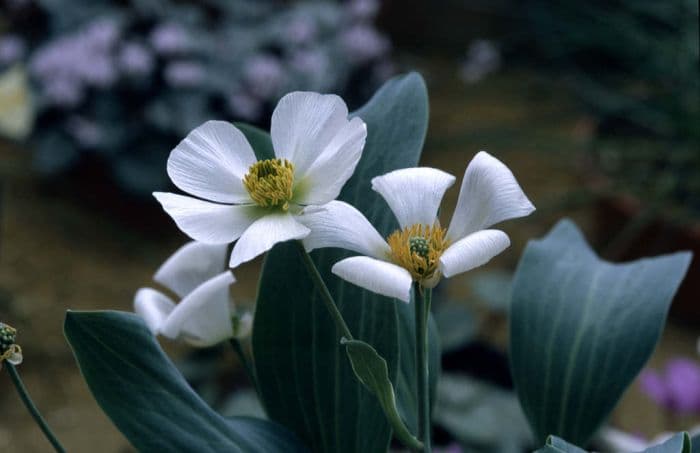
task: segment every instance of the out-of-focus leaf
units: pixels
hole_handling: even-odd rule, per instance
[[[645,449],[637,453],[691,453],[691,440],[687,433],[683,432],[675,434],[663,442]],[[587,453],[587,451],[576,446],[556,436],[548,436],[544,447],[537,450],[536,453]]]
[[[434,312],[437,333],[438,332],[443,353],[449,352],[457,349],[465,345],[475,337],[478,329],[478,324],[471,310],[463,305],[455,303],[446,303],[440,305]]]
[[[492,310],[502,312],[507,312],[510,304],[513,274],[510,272],[495,270],[481,271],[470,276],[469,281],[470,288],[477,301]]]
[[[448,431],[462,444],[469,447],[470,451],[508,453],[520,452],[533,441],[528,426],[515,394],[467,376],[454,374],[443,374],[439,382],[433,421]]]
[[[101,407],[137,450],[143,452],[240,452],[281,453],[306,451],[291,432],[272,422],[243,417],[225,419],[207,406],[191,388],[164,353],[140,317],[131,313],[105,311],[101,312],[67,312],[64,330],[88,386]]]

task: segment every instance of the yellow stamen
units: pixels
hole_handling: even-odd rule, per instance
[[[419,224],[415,224],[400,230],[395,231],[386,239],[391,249],[390,257],[394,263],[408,270],[415,281],[419,282],[432,279],[437,271],[440,257],[445,250],[449,246],[449,242],[446,238],[446,230],[441,227],[437,223],[431,227]]]
[[[285,159],[268,159],[259,161],[252,165],[243,180],[243,184],[251,197],[260,207],[280,207],[286,211],[289,207],[289,202],[293,196],[294,168],[292,163]]]

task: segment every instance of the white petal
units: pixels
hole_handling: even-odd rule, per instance
[[[191,132],[172,151],[168,160],[167,171],[174,184],[182,190],[198,197],[218,202],[233,203],[250,203],[250,198],[242,183],[242,179],[256,160],[253,150],[242,132],[230,123],[222,121],[208,121]]]
[[[410,299],[410,291],[412,283],[412,278],[409,272],[401,267],[387,262],[364,256],[357,256],[344,259],[336,263],[332,268],[332,272],[347,281],[373,292],[389,297],[396,298],[408,303]]]
[[[466,169],[457,204],[448,231],[448,237],[452,240],[458,240],[469,234],[508,219],[526,216],[533,212],[535,208],[524,193],[512,173],[502,162],[482,150],[472,160]]]
[[[442,273],[448,278],[483,265],[510,246],[510,241],[507,235],[503,232],[499,230],[481,230],[466,237],[449,246],[442,255],[440,259],[440,268]]]
[[[372,189],[379,193],[385,200],[397,218],[402,228],[415,224],[433,225],[436,219],[440,203],[445,192],[455,181],[455,177],[443,171],[426,167],[395,170],[386,174],[372,179]]]
[[[179,228],[194,240],[209,244],[224,244],[233,242],[259,217],[260,211],[256,206],[246,205],[224,205],[212,203],[185,196],[169,193],[155,192],[154,196],[162,205],[164,209],[174,220]]]
[[[162,326],[161,331],[163,335],[172,339],[182,339],[196,346],[210,346],[233,336],[232,315],[229,294],[229,287],[235,280],[231,272],[227,271],[207,281],[198,287],[189,295],[178,304]]]
[[[226,267],[227,244],[213,245],[192,241],[179,248],[174,254],[163,263],[154,276],[154,280],[168,288],[183,298],[203,282],[224,271]]]
[[[311,165],[321,154],[348,121],[348,110],[343,100],[335,95],[323,95],[311,92],[293,92],[286,95],[280,100],[273,113],[271,121],[271,137],[276,156],[291,161],[295,166],[295,175],[304,175]]]
[[[175,307],[175,303],[171,299],[160,292],[150,288],[140,288],[137,292],[134,299],[134,309],[135,313],[142,317],[150,331],[155,335],[159,334],[162,325]]]
[[[338,201],[332,201],[321,207],[308,208],[297,219],[311,230],[308,236],[303,239],[304,246],[309,252],[317,248],[332,247],[342,248],[381,259],[385,258],[390,252],[388,244],[364,216],[354,207],[344,202]]]
[[[321,205],[337,198],[343,186],[352,175],[361,157],[367,134],[366,124],[360,118],[355,117],[339,130],[326,148],[305,174],[301,176],[297,188],[295,188],[295,198],[298,203],[306,205],[312,204]]]
[[[235,268],[240,264],[246,262],[271,249],[275,244],[294,239],[301,239],[305,237],[309,234],[309,229],[297,221],[291,214],[285,213],[272,213],[264,216],[256,221],[245,231],[236,244],[233,250],[229,264],[230,268]]]

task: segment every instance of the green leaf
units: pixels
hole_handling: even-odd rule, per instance
[[[691,440],[687,433],[677,433],[662,443],[655,445],[644,450],[638,453],[691,453]],[[536,451],[536,453],[587,453],[587,451],[576,446],[556,436],[549,436],[544,447]]]
[[[611,411],[622,394],[648,359],[660,336],[671,301],[686,271],[691,258],[690,253],[679,253],[622,264],[613,264],[600,260],[587,244],[580,232],[572,222],[563,220],[543,239],[530,242],[521,258],[514,281],[511,305],[510,336],[511,368],[518,396],[531,426],[541,443],[551,433],[580,445],[585,444]]]
[[[147,452],[222,452],[288,452],[307,451],[290,432],[275,423],[246,417],[224,418],[212,410],[190,387],[164,353],[141,319],[135,314],[114,311],[82,312],[68,311],[64,326],[65,334],[74,352],[82,373],[99,405],[138,451]]]
[[[587,453],[586,451],[555,436],[548,436],[546,443],[546,447],[549,447],[555,451],[559,452],[570,453]]]
[[[691,437],[690,442],[690,453],[700,453],[700,434],[696,434]]]
[[[317,452],[385,452],[391,437],[391,429],[377,400],[355,377],[345,353],[339,343],[334,323],[315,290],[294,244],[280,244],[269,253],[264,265],[258,296],[253,335],[255,366],[261,389],[261,398],[269,416],[291,429]],[[367,124],[368,134],[362,157],[353,176],[344,187],[339,198],[360,210],[384,237],[397,227],[396,220],[382,199],[370,187],[370,178],[393,170],[416,165],[423,145],[428,120],[426,87],[420,75],[411,74],[388,81],[366,105],[356,112]],[[390,380],[395,383],[399,364],[399,339],[397,305],[403,303],[371,293],[339,279],[330,272],[330,266],[351,254],[337,249],[323,249],[311,254],[355,338],[372,345],[386,361]]]
[[[234,123],[235,126],[243,133],[253,149],[258,160],[271,159],[275,157],[274,150],[270,135],[266,132],[254,126],[244,123]]]
[[[357,340],[348,340],[344,338],[340,341],[345,347],[353,370],[358,379],[377,397],[382,408],[394,431],[395,436],[408,447],[419,450],[423,448],[423,444],[411,434],[398,413],[394,389],[389,377],[387,363],[370,344]]]
[[[677,433],[664,442],[646,449],[641,453],[691,453],[691,441],[689,435],[684,432],[680,433]]]

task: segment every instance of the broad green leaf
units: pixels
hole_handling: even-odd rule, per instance
[[[306,272],[295,244],[279,244],[267,255],[260,283],[253,334],[253,347],[262,400],[271,418],[290,428],[317,452],[385,452],[391,437],[391,429],[376,398],[355,377],[344,350],[339,343],[335,326]],[[357,207],[385,237],[399,225],[380,196],[371,190],[370,180],[375,176],[397,169],[416,165],[423,145],[428,119],[426,89],[422,78],[415,73],[388,81],[366,105],[355,113],[367,123],[368,136],[362,157],[353,176],[344,187],[339,198]],[[396,382],[399,359],[399,341],[397,305],[404,303],[376,295],[345,282],[330,273],[330,267],[350,253],[341,250],[323,249],[312,254],[354,337],[373,346],[386,361],[391,382]]]
[[[680,433],[677,433],[663,443],[645,449],[643,453],[691,453],[691,441],[689,435],[684,432]]]
[[[683,432],[674,434],[674,435],[660,444],[652,446],[637,453],[691,453],[691,441],[687,433]],[[544,447],[536,451],[536,453],[587,453],[587,451],[576,446],[556,436],[549,436]]]
[[[700,434],[696,434],[691,437],[690,442],[691,446],[690,451],[690,453],[700,453]]]
[[[387,363],[370,344],[357,340],[348,340],[344,338],[340,342],[345,346],[353,370],[356,376],[377,398],[394,432],[395,436],[407,446],[419,450],[423,448],[423,444],[411,434],[398,413],[394,389],[389,377]]]
[[[64,327],[65,334],[73,350],[81,371],[99,405],[139,452],[262,452],[293,452],[306,450],[289,431],[274,423],[246,417],[224,418],[212,410],[190,387],[164,353],[141,319],[135,314],[112,311],[90,312],[69,312],[66,316]]]
[[[275,158],[274,150],[271,139],[269,134],[261,129],[251,125],[243,123],[234,123],[235,126],[243,133],[255,152],[257,158],[260,160]]]
[[[648,359],[658,340],[664,324],[670,303],[685,273],[691,258],[690,253],[678,253],[621,264],[609,263],[598,259],[572,221],[563,220],[543,239],[530,242],[521,258],[514,281],[510,317],[510,354],[512,374],[520,402],[537,438],[542,442],[550,434],[562,437],[578,445],[585,445],[613,408],[620,397]]]

